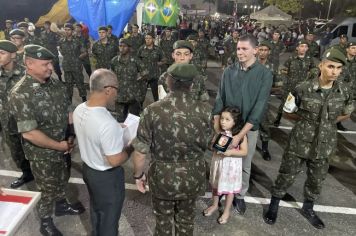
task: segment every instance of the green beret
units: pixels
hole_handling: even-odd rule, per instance
[[[193,51],[193,46],[189,41],[183,40],[180,40],[176,41],[173,45],[173,50],[182,48],[186,48],[190,50],[192,53]]]
[[[342,34],[338,37],[343,38],[349,39],[348,38],[348,36],[346,34]]]
[[[313,29],[312,31],[311,29],[307,31],[307,34],[314,34]]]
[[[74,30],[74,28],[72,24],[70,23],[65,23],[64,26],[64,28],[68,28],[72,30]]]
[[[272,46],[270,42],[266,40],[261,42],[260,41],[259,46],[265,46],[269,48],[271,50],[272,50]]]
[[[305,44],[309,46],[309,44],[307,40],[301,39],[303,40],[298,41],[298,45]]]
[[[24,46],[24,56],[25,56],[40,60],[51,60],[56,57],[47,49],[41,46],[32,44],[31,44]]]
[[[190,34],[187,38],[186,40],[189,40],[187,41],[192,40],[197,41],[198,40],[198,36],[195,34]]]
[[[133,46],[132,45],[131,40],[130,40],[126,38],[122,38],[119,40],[119,44],[124,44],[128,46],[129,47]]]
[[[24,22],[19,22],[18,24],[17,22],[17,27],[20,27],[18,28],[22,27],[27,28],[28,27],[28,23]]]
[[[79,23],[75,23],[74,26],[77,27],[83,28],[83,26]]]
[[[167,70],[167,73],[175,80],[185,82],[189,82],[193,81],[194,77],[196,77],[199,73],[194,65],[192,64],[182,63],[184,64],[174,64],[170,66]]]
[[[25,32],[22,30],[18,29],[14,29],[10,31],[10,36],[18,35],[19,36],[25,37]]]
[[[107,25],[108,30],[109,29],[113,29],[112,25]]]
[[[148,36],[146,35],[153,37],[151,38],[155,38],[155,34],[152,32],[148,32],[148,34],[147,32],[145,36]]]
[[[11,20],[6,20],[5,23],[11,23],[12,25],[13,21]]]
[[[349,42],[347,46],[347,47],[356,46],[356,41],[352,41],[354,42]]]
[[[13,53],[17,51],[17,48],[15,44],[8,40],[0,40],[0,50],[2,50],[6,51],[10,53]]]
[[[345,55],[339,50],[335,48],[331,48],[327,50],[323,53],[322,60],[329,60],[335,62],[342,63],[344,66],[347,62],[347,60]]]
[[[105,26],[100,26],[98,29],[98,31],[105,30],[103,31],[108,31],[107,27]]]

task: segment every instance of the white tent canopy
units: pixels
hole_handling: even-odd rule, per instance
[[[292,16],[284,12],[275,6],[273,5],[271,5],[259,11],[250,14],[250,19],[254,19],[258,21],[288,21],[292,19]]]

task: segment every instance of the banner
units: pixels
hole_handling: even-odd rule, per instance
[[[139,1],[140,0],[68,0],[68,5],[69,11],[72,17],[75,18],[77,22],[82,22],[87,25],[89,29],[89,33],[94,39],[98,39],[98,28],[101,26],[113,25],[113,34],[117,35],[119,36],[123,31],[125,26],[129,21],[133,14]]]
[[[164,26],[176,26],[176,23],[178,18],[179,12],[179,7],[178,0],[145,0],[144,3],[143,18],[143,22],[147,24],[159,25]]]
[[[63,24],[70,20],[71,18],[68,11],[68,4],[67,0],[59,0],[58,2],[54,4],[51,10],[45,15],[40,17],[36,24],[35,25],[40,27],[43,26],[45,21],[48,21],[56,23],[58,25]]]

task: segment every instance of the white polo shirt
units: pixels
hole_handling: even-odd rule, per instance
[[[118,154],[122,152],[124,147],[123,140],[123,130],[119,123],[115,120],[108,110],[104,107],[88,107],[85,102],[79,105],[78,105],[73,114],[73,119],[76,136],[78,141],[81,158],[88,166],[94,169],[104,171],[113,167],[108,163],[106,156]]]

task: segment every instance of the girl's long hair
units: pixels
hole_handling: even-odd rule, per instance
[[[221,114],[223,112],[229,112],[231,115],[234,121],[235,125],[234,125],[231,130],[233,136],[239,133],[242,129],[244,125],[244,123],[242,117],[242,113],[241,113],[239,108],[235,107],[226,107],[222,110]]]

